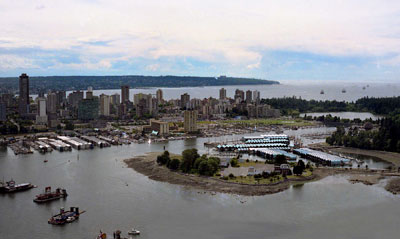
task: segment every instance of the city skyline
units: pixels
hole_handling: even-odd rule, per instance
[[[30,76],[43,75],[123,75],[128,74],[217,76],[222,74],[276,80],[339,80],[377,81],[384,82],[397,80],[400,52],[398,28],[400,5],[397,1],[361,1],[302,2],[284,1],[255,1],[250,4],[243,1],[220,2],[216,3],[204,1],[168,2],[154,1],[125,3],[119,1],[111,3],[104,1],[63,1],[56,3],[44,1],[34,3],[19,1],[15,2],[0,3],[0,26],[4,34],[0,38],[0,76],[17,76],[22,72],[29,72]]]

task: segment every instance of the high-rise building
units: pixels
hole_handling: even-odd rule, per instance
[[[244,98],[245,94],[244,91],[237,89],[235,91],[235,95],[234,97],[235,101],[240,101],[240,102],[245,100],[245,96]]]
[[[93,120],[98,118],[99,112],[99,101],[98,97],[94,97],[91,99],[84,99],[80,101],[79,100],[78,109],[78,119],[83,120]]]
[[[190,95],[186,93],[185,93],[181,95],[181,108],[184,108],[189,109],[190,107]]]
[[[130,101],[129,100],[129,85],[124,85],[122,86],[121,87],[121,101],[122,103]]]
[[[111,104],[114,105],[119,105],[120,103],[120,95],[118,93],[114,93],[116,94],[111,95]]]
[[[36,117],[36,124],[47,124],[48,120],[46,105],[47,107],[46,99],[44,97],[40,97],[37,99],[38,109]]]
[[[226,99],[226,89],[222,88],[221,88],[219,92],[219,99],[222,100]]]
[[[86,92],[86,99],[90,99],[93,98],[93,88],[90,86],[89,86]]]
[[[7,109],[6,105],[7,106],[5,102],[1,102],[0,100],[0,121],[4,121],[3,122],[7,120]]]
[[[66,91],[62,90],[60,91],[58,91],[56,92],[58,100],[57,107],[61,106],[60,105],[65,103],[66,101]]]
[[[80,90],[72,92],[68,96],[68,101],[71,106],[75,108],[77,108],[80,101],[82,101],[84,97],[83,96],[83,91],[78,91]]]
[[[246,103],[249,104],[253,101],[252,95],[252,91],[251,90],[247,90],[246,93]]]
[[[56,93],[52,92],[47,94],[47,112],[50,113],[55,113],[57,112],[57,108],[58,98]]]
[[[253,100],[256,104],[260,104],[261,99],[260,96],[260,92],[258,90],[254,90],[253,93]]]
[[[100,115],[107,116],[111,115],[110,114],[110,106],[111,100],[109,95],[101,94],[100,97]]]
[[[23,73],[19,78],[19,111],[20,115],[25,115],[29,113],[29,107],[30,103],[29,94],[29,77],[27,74]]]
[[[163,91],[160,89],[159,88],[156,92],[156,97],[159,103],[162,103],[164,101],[163,96]]]
[[[187,132],[196,132],[197,130],[197,120],[198,114],[197,110],[185,110],[184,113],[184,131]]]

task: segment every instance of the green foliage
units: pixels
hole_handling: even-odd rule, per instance
[[[74,124],[69,121],[67,123],[66,121],[65,129],[68,130],[74,130]]]
[[[302,175],[303,171],[303,168],[300,166],[298,165],[294,167],[293,170],[293,174],[294,174],[298,176]]]
[[[197,149],[187,149],[182,152],[182,161],[180,167],[183,173],[189,173],[193,167],[196,159],[200,157],[199,156]]]
[[[170,166],[168,165],[170,161],[170,159],[169,152],[167,151],[163,151],[165,152],[161,155],[157,156],[157,163],[160,165],[165,165]]]
[[[301,167],[303,171],[307,168],[306,167],[305,164],[303,160],[299,160],[297,165]]]
[[[239,167],[239,163],[237,158],[232,158],[230,162],[231,167]]]
[[[178,170],[180,165],[180,160],[176,158],[175,158],[171,160],[170,159],[169,166],[168,164],[169,169],[174,170]]]
[[[396,114],[398,115],[393,115],[380,120],[378,125],[380,125],[378,130],[361,130],[357,128],[350,128],[346,133],[343,128],[339,127],[332,135],[326,139],[326,142],[331,145],[334,145],[367,149],[381,150],[397,152],[400,152],[400,114]]]
[[[287,163],[286,157],[283,155],[277,155],[275,159],[274,160],[275,164],[279,165]]]

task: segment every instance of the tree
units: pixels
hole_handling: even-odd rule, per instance
[[[230,162],[231,167],[239,167],[238,163],[239,165],[239,163],[237,158],[232,158]]]
[[[169,163],[170,159],[169,152],[167,151],[163,151],[165,152],[161,155],[157,156],[157,163],[161,165],[165,165]]]
[[[181,170],[185,173],[187,173],[191,171],[194,165],[195,160],[200,157],[197,151],[197,149],[187,149],[182,152],[182,161],[180,166]]]
[[[287,163],[286,157],[284,155],[280,154],[281,155],[277,155],[275,159],[275,164],[279,165]]]
[[[298,176],[302,175],[303,171],[303,168],[300,166],[298,165],[294,167],[293,170],[293,174],[294,174]]]
[[[298,167],[299,165],[302,169],[303,172],[306,168],[305,164],[303,160],[299,160],[298,163]]]
[[[74,124],[73,124],[69,121],[67,122],[66,123],[65,129],[68,130],[74,130]]]
[[[176,158],[175,158],[171,160],[169,164],[169,168],[172,170],[176,170],[179,169],[180,164],[180,160]]]

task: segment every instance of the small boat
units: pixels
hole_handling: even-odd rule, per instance
[[[60,213],[53,216],[48,220],[48,223],[54,225],[63,225],[67,223],[70,223],[78,219],[79,219],[80,214],[84,213],[86,211],[79,211],[79,208],[77,207],[70,207],[70,211],[65,211],[64,208],[62,208],[60,209]]]
[[[343,88],[342,91],[342,93],[346,93],[346,89]]]
[[[129,235],[140,235],[140,231],[134,228],[132,228],[131,231],[128,232]]]
[[[367,88],[365,86],[361,89],[365,90]]]
[[[46,191],[42,194],[36,195],[36,197],[33,201],[37,203],[42,203],[50,201],[55,200],[62,198],[66,198],[68,195],[66,191],[66,189],[57,188],[56,191],[51,192],[51,187],[46,187],[45,190]]]
[[[14,180],[12,178],[11,180],[5,183],[2,182],[0,188],[0,192],[7,193],[11,193],[15,192],[28,190],[35,187],[35,186],[30,183],[28,183],[16,184]]]
[[[324,90],[322,90],[321,89],[320,94],[324,94]]]
[[[49,161],[46,159],[42,162],[47,163]]]

